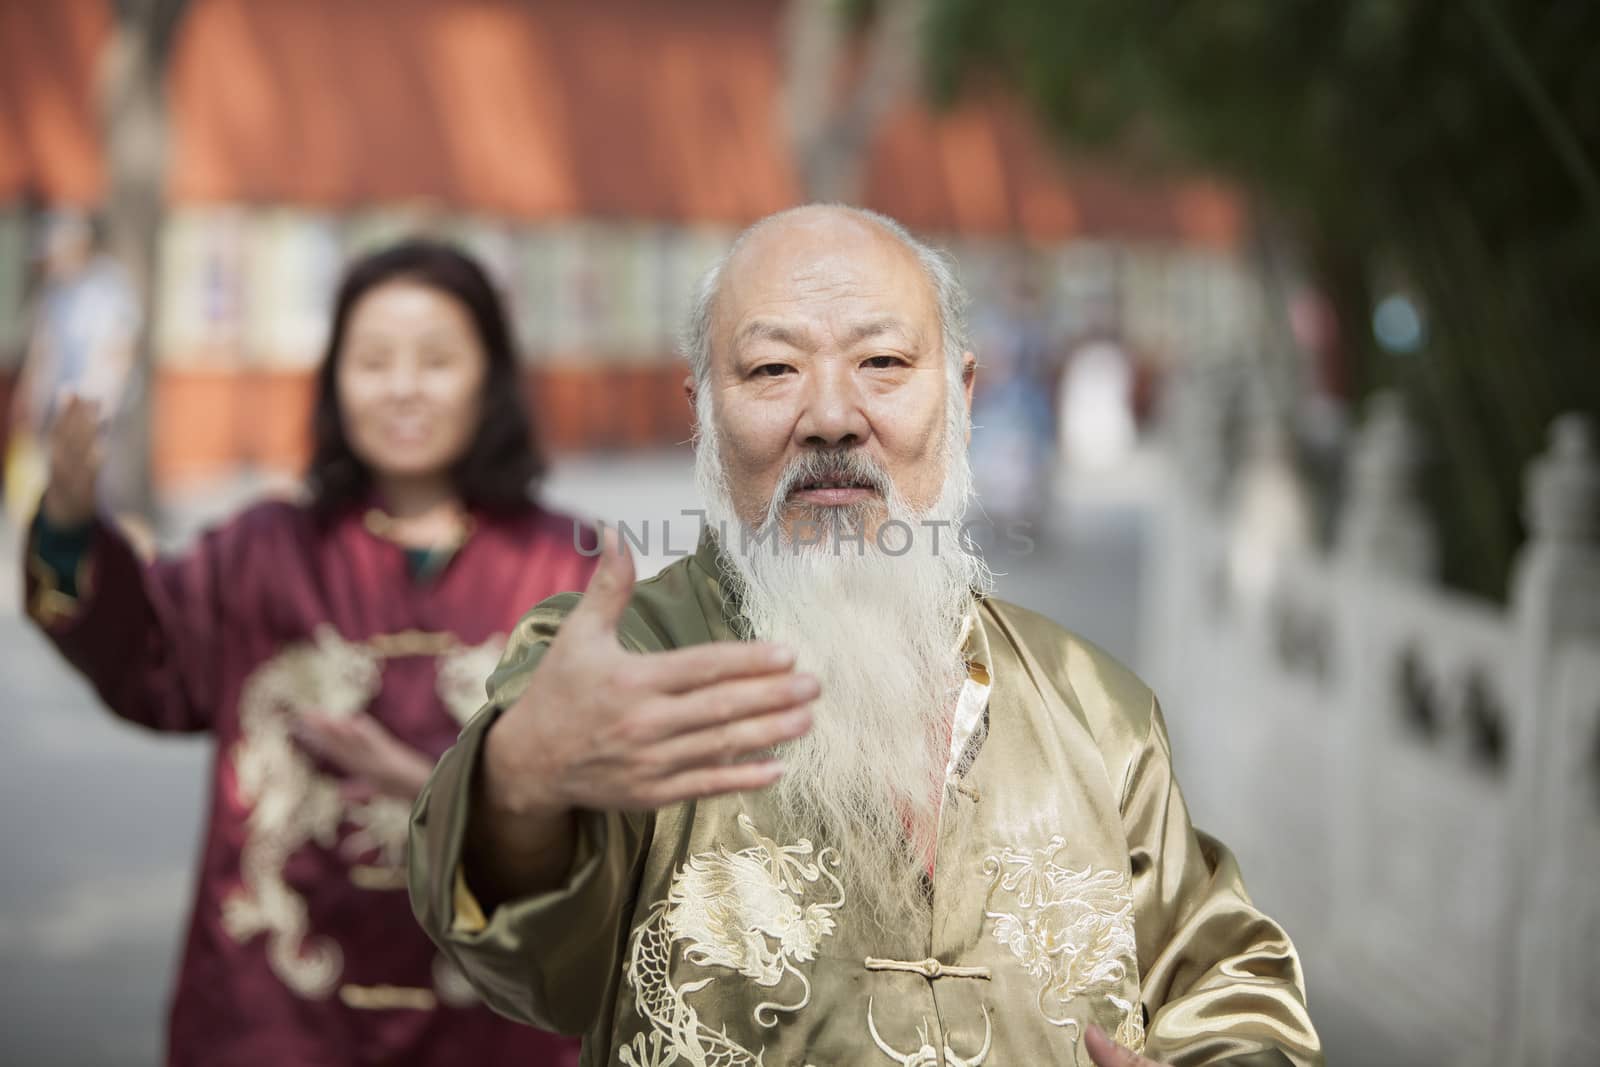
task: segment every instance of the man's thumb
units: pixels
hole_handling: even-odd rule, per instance
[[[1092,1062],[1098,1067],[1152,1067],[1149,1061],[1128,1049],[1117,1044],[1096,1026],[1090,1025],[1085,1032],[1084,1043]]]
[[[601,545],[599,565],[591,577],[581,602],[572,615],[582,617],[585,623],[607,630],[614,630],[631,597],[635,580],[635,570],[632,557],[625,544],[621,542],[614,530],[601,524],[599,530]]]

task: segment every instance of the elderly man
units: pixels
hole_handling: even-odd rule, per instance
[[[493,1007],[546,1028],[586,1035],[583,1063],[649,1067],[1128,1064],[1313,1064],[1322,1062],[1294,949],[1284,931],[1251,905],[1229,852],[1193,829],[1172,774],[1166,731],[1151,690],[1109,657],[1042,618],[990,597],[986,568],[951,532],[972,495],[965,450],[975,358],[965,350],[961,291],[945,260],[884,216],[842,207],[804,207],[768,218],[748,229],[703,284],[687,337],[707,530],[696,553],[642,584],[613,540],[587,593],[550,599],[528,614],[489,685],[490,701],[442,761],[414,811],[410,856],[412,900],[421,922]]]

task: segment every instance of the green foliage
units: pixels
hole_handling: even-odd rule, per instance
[[[1018,89],[1069,148],[1111,151],[1147,167],[1202,168],[1234,178],[1249,191],[1264,217],[1288,220],[1341,316],[1356,393],[1393,385],[1405,390],[1433,440],[1439,476],[1433,479],[1449,582],[1498,596],[1518,543],[1521,467],[1542,445],[1548,420],[1563,410],[1600,410],[1600,4],[1582,0],[1072,0],[931,0],[927,73],[934,98],[948,102],[979,80],[999,80]],[[1423,351],[1396,357],[1377,350],[1368,327],[1375,284],[1397,276],[1413,287],[1426,305],[1430,331]]]

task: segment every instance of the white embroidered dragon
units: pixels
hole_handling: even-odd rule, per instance
[[[313,709],[338,720],[365,710],[380,688],[384,656],[369,642],[348,642],[330,625],[317,626],[310,641],[290,646],[258,667],[245,682],[239,701],[240,736],[231,753],[237,800],[250,808],[240,862],[242,883],[223,900],[223,926],[240,944],[265,934],[269,963],[277,977],[302,997],[323,997],[333,991],[342,969],[342,952],[330,938],[311,935],[306,902],[285,880],[283,868],[293,854],[310,842],[329,849],[338,844],[342,823],[354,827],[343,846],[349,856],[375,851],[384,870],[398,870],[403,866],[409,806],[403,799],[380,795],[348,806],[340,793],[340,779],[319,770],[311,757],[293,738],[293,724],[303,710]],[[436,687],[443,705],[459,721],[465,721],[481,702],[482,681],[496,661],[504,638],[493,637],[479,645],[454,648],[440,655]],[[439,983],[440,995],[453,1004],[464,999],[457,982]]]
[[[774,990],[788,978],[799,983],[799,996],[786,1002],[775,999],[757,1005],[752,1016],[761,1027],[776,1027],[779,1013],[798,1012],[810,1002],[810,983],[795,963],[814,960],[820,942],[835,929],[833,914],[844,903],[844,888],[832,869],[839,866],[838,852],[828,847],[816,852],[808,839],[786,847],[758,833],[748,816],[740,814],[737,824],[756,844],[734,853],[725,847],[691,857],[677,872],[665,901],[658,902],[632,934],[624,975],[634,992],[636,1011],[651,1027],[618,1052],[624,1067],[666,1067],[681,1060],[690,1067],[762,1067],[762,1052],[746,1049],[726,1033],[704,1024],[686,997],[716,982],[716,975],[674,987],[671,978],[674,950],[695,966],[725,968],[762,987]],[[809,888],[830,882],[836,895],[831,901],[806,903]]]
[[[993,922],[992,937],[1007,948],[1039,984],[1036,1005],[1046,1021],[1081,1037],[1081,1025],[1070,1012],[1077,999],[1098,992],[1122,1014],[1114,1040],[1140,1052],[1145,1038],[1139,1005],[1115,994],[1131,974],[1137,974],[1137,948],[1133,918],[1133,899],[1126,875],[1116,871],[1086,867],[1074,870],[1054,860],[1065,844],[1064,837],[1054,835],[1040,849],[1008,848],[986,858],[982,869],[990,879],[990,898],[984,915]]]
[[[291,855],[308,840],[332,848],[345,810],[336,779],[318,772],[310,756],[293,740],[292,726],[299,709],[316,708],[334,717],[347,717],[365,708],[377,691],[382,667],[376,657],[359,645],[343,640],[331,626],[320,626],[312,642],[289,648],[258,668],[246,683],[239,702],[240,738],[232,752],[238,800],[250,806],[241,858],[242,884],[223,901],[223,924],[230,936],[242,943],[265,932],[270,965],[279,978],[303,997],[324,996],[332,989],[342,968],[342,952],[330,939],[310,936],[306,903],[285,881],[282,868]]]

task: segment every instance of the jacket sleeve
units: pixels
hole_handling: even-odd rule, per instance
[[[1251,903],[1233,855],[1222,843],[1194,829],[1173,772],[1168,735],[1159,706],[1152,703],[1147,737],[1129,767],[1123,793],[1122,814],[1130,845],[1142,1002],[1148,1020],[1144,1056],[1173,1067],[1209,1065],[1322,1067],[1324,1055],[1307,1010],[1304,982],[1297,953],[1286,932]]]
[[[207,534],[185,555],[145,564],[122,534],[104,520],[75,536],[47,530],[41,520],[33,523],[25,556],[24,596],[27,615],[62,654],[92,684],[105,704],[119,717],[158,731],[195,732],[210,729],[219,694],[221,673],[220,640],[226,629],[225,608],[230,586],[223,569],[220,533]]]
[[[559,1033],[581,1034],[596,1026],[612,986],[653,820],[648,814],[581,812],[574,863],[563,884],[552,891],[502,903],[486,915],[476,902],[462,860],[474,783],[485,734],[499,714],[521,694],[575,596],[569,594],[544,602],[522,621],[489,685],[490,699],[439,764],[413,808],[409,854],[409,881],[413,910],[424,929],[491,1007],[510,1017]],[[626,618],[622,631],[625,645],[631,645]]]

